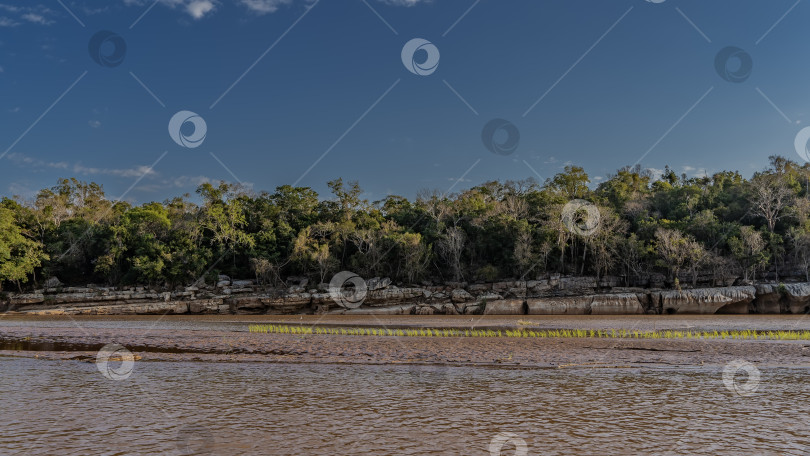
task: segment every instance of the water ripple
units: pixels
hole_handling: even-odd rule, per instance
[[[808,372],[798,369],[762,369],[761,388],[751,397],[736,396],[724,387],[719,367],[688,370],[515,370],[428,366],[298,365],[167,362],[138,363],[131,377],[124,381],[108,381],[89,363],[0,358],[1,416],[6,418],[0,440],[0,454],[128,455],[151,454],[247,455],[252,454],[428,455],[439,454],[489,455],[488,445],[496,434],[509,431],[525,441],[531,455],[578,454],[804,454],[810,441],[806,432],[810,408],[803,390]],[[503,455],[512,454],[513,445],[505,445]]]

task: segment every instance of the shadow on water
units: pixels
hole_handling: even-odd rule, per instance
[[[4,338],[0,337],[0,351],[24,351],[47,352],[93,352],[101,350],[107,344],[97,343],[86,343],[39,340],[26,338],[22,339]],[[256,350],[232,348],[226,350],[182,348],[149,346],[145,345],[127,345],[127,349],[134,352],[181,354],[266,354],[281,355],[298,354],[293,352],[281,350]]]

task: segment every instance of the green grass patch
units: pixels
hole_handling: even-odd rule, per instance
[[[690,331],[664,330],[644,331],[620,329],[596,330],[575,329],[541,330],[516,329],[512,330],[423,328],[399,329],[377,328],[372,327],[354,328],[327,327],[294,325],[257,325],[249,325],[250,333],[260,333],[302,335],[362,336],[383,337],[456,337],[489,338],[596,338],[619,339],[666,339],[671,340],[692,339],[781,340],[810,340],[810,331],[764,331],[744,330],[722,331]]]

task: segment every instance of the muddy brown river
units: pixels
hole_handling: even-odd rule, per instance
[[[510,364],[504,366],[400,363],[398,357],[386,362],[342,362],[305,358],[286,363],[282,357],[266,363],[260,355],[249,360],[211,357],[208,361],[160,358],[139,360],[126,379],[110,379],[101,374],[93,357],[47,357],[48,351],[0,350],[0,415],[3,419],[0,455],[155,455],[488,455],[721,454],[810,455],[810,401],[806,400],[810,370],[800,362],[807,342],[786,343],[783,361],[770,365],[767,357],[755,355],[763,349],[776,350],[773,344],[739,341],[688,345],[712,362],[681,357],[679,352],[650,364],[635,350],[627,361],[605,365],[550,366]],[[42,336],[56,330],[60,339],[86,340],[79,332],[87,331],[96,336],[107,332],[154,331],[143,339],[215,332],[218,341],[233,323],[208,319],[171,319],[158,322],[156,318],[87,319],[76,335],[68,331],[73,323],[62,320],[0,319],[0,335],[20,337],[27,331]],[[738,357],[736,350],[749,351],[757,369],[727,374],[727,360]],[[528,344],[565,354],[567,341],[482,341],[497,348],[497,344]],[[675,325],[706,326],[722,324],[702,319],[668,320]],[[283,345],[285,336],[244,335],[274,346]],[[305,341],[308,350],[334,344],[325,337]],[[761,326],[793,326],[798,320],[760,320]],[[589,346],[602,359],[612,360],[615,354]],[[390,354],[420,348],[394,344]],[[666,349],[667,341],[656,341],[654,356]],[[467,359],[476,353],[464,345],[458,351]],[[575,324],[596,324],[587,318]],[[491,325],[509,324],[501,321],[485,321]],[[360,343],[362,336],[344,343]]]

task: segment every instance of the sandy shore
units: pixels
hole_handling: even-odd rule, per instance
[[[547,338],[460,338],[345,336],[267,334],[246,332],[248,324],[275,322],[349,326],[370,325],[452,327],[512,327],[518,324],[518,319],[503,317],[470,318],[440,317],[436,318],[402,317],[381,319],[365,317],[310,317],[306,323],[298,317],[283,318],[263,316],[228,323],[239,330],[210,329],[217,320],[193,319],[201,328],[182,329],[182,320],[174,318],[145,330],[143,326],[101,327],[104,322],[109,326],[110,319],[88,319],[54,327],[52,319],[2,320],[0,327],[0,356],[16,356],[93,361],[98,350],[105,345],[115,343],[125,346],[142,361],[191,361],[301,363],[420,364],[493,366],[516,368],[655,368],[721,365],[738,358],[763,366],[810,367],[810,343],[805,341],[733,340],[651,340]],[[703,329],[751,329],[750,321],[729,316],[709,318],[592,318],[586,317],[568,318],[520,319],[527,327],[548,328],[620,328],[644,330],[663,327]],[[805,328],[810,321],[780,318],[756,317],[756,329]],[[132,318],[120,322],[150,323],[149,319]]]

